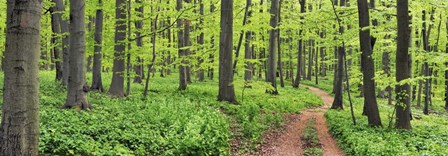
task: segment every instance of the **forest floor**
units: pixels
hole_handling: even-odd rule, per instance
[[[304,110],[299,114],[288,114],[286,117],[287,123],[285,127],[280,130],[271,130],[264,135],[263,142],[259,147],[255,155],[271,155],[275,156],[278,155],[287,156],[304,155],[304,150],[307,146],[303,139],[304,131],[307,125],[310,120],[315,120],[315,130],[316,128],[320,147],[324,156],[330,155],[335,156],[345,155],[343,151],[339,148],[336,141],[329,132],[326,120],[324,116],[325,111],[330,108],[333,101],[333,97],[324,91],[317,88],[312,87],[308,86],[301,86],[306,87],[313,93],[321,97],[325,104],[321,107],[312,108]]]

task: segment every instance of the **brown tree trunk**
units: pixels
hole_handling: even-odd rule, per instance
[[[277,31],[278,25],[278,19],[279,1],[277,0],[272,0],[271,3],[270,13],[271,15],[270,22],[270,26],[273,28],[270,30],[269,45],[269,52],[268,63],[267,78],[267,82],[270,82],[272,87],[273,87],[272,90],[268,90],[267,92],[271,94],[278,94],[276,79],[277,63],[278,45],[278,29]]]
[[[333,103],[331,107],[333,109],[343,109],[343,88],[342,81],[343,81],[344,63],[345,47],[346,46],[342,45],[337,48],[338,53],[337,54],[337,63],[336,67],[337,73],[334,80],[335,82],[334,89],[335,95]],[[341,36],[344,32],[344,27],[341,25],[339,25],[339,32]],[[341,0],[340,2],[340,6],[344,6],[346,5],[344,0]]]
[[[102,0],[99,0],[98,3],[99,7],[96,11],[95,24],[95,29],[94,38],[95,42],[93,60],[92,84],[91,89],[91,90],[95,91],[104,92],[104,89],[102,83],[102,75],[101,71],[102,65],[102,39],[103,19],[104,17],[102,7]]]
[[[301,77],[302,61],[303,45],[303,41],[301,37],[298,42],[298,55],[297,60],[298,60],[296,77],[293,86],[294,88],[298,88],[300,84]],[[301,14],[305,13],[305,5],[306,1],[304,0],[300,0],[301,10]],[[299,36],[301,36],[303,32],[303,30],[299,30]],[[303,16],[300,16],[301,20],[303,19]],[[302,22],[301,24],[303,24]]]
[[[88,88],[86,83],[84,62],[86,46],[85,48],[85,28],[84,30],[85,22],[85,4],[85,0],[71,0],[70,3],[70,52],[70,65],[69,74],[66,104],[65,102],[64,108],[72,108],[89,109],[90,107],[88,102],[87,97]]]
[[[126,1],[124,0],[116,0],[116,7],[115,11],[116,16],[115,29],[115,37],[114,56],[113,71],[113,75],[110,89],[108,91],[110,95],[114,96],[121,97],[125,96],[124,87],[124,76],[123,76],[125,69],[125,43],[124,43],[126,39],[126,10],[125,12]]]
[[[397,16],[398,30],[397,43],[396,66],[396,71],[401,71],[396,73],[396,81],[399,82],[406,79],[410,78],[410,72],[408,64],[409,55],[408,54],[409,49],[410,31],[409,22],[410,18],[409,15],[409,11],[408,0],[397,0]],[[396,123],[395,127],[398,129],[411,129],[410,118],[410,88],[409,84],[400,84],[395,86],[395,90],[397,98],[396,111]]]
[[[181,49],[182,48],[185,46],[184,35],[184,31],[186,30],[182,30],[182,26],[184,23],[184,21],[183,20],[179,18],[177,21],[178,35],[178,56],[181,61],[181,64],[179,64],[179,90],[186,90],[187,86],[187,72],[185,64],[186,64],[185,57],[186,53],[185,50]],[[176,8],[178,12],[179,11],[182,9],[183,5],[183,0],[177,0],[177,4]]]
[[[54,46],[53,51],[55,65],[56,71],[56,78],[54,78],[58,81],[62,81],[63,75],[61,55],[61,46],[57,46],[61,44],[61,38],[57,36],[61,34],[60,22],[58,16],[61,16],[57,7],[55,6],[54,5],[51,9],[51,15],[52,35],[51,41]]]
[[[61,33],[62,34],[64,34],[62,38],[62,54],[63,52],[62,60],[63,64],[62,65],[62,79],[61,83],[66,86],[68,84],[69,70],[70,70],[69,65],[69,50],[70,40],[69,35],[64,35],[69,33],[69,26],[68,21],[63,19],[62,17],[62,13],[65,9],[65,5],[63,1],[64,0],[53,0],[56,6],[56,10],[59,12],[56,16],[56,17],[60,23]]]
[[[198,68],[199,66],[198,73],[198,80],[201,82],[205,80],[205,77],[204,70],[201,66],[204,61],[204,60],[201,56],[198,61]],[[202,29],[201,25],[202,26],[204,22],[204,17],[203,19],[204,13],[204,7],[203,0],[199,0],[200,6],[200,13],[201,17],[199,26],[200,28],[198,29]],[[198,43],[201,47],[201,52],[204,52],[203,48],[204,40],[204,32],[200,30],[201,32],[198,41]]]
[[[39,72],[40,38],[40,24],[42,5],[42,1],[34,0],[27,1],[15,0],[7,0],[6,43],[4,55],[5,59],[3,67],[4,67],[3,105],[2,110],[2,118],[0,132],[0,155],[38,155],[39,153],[39,100]]]
[[[220,39],[219,62],[219,88],[218,101],[226,101],[232,103],[237,103],[235,95],[234,87],[233,82],[232,56],[233,42],[233,0],[221,0],[221,14],[220,29],[221,27],[220,35]]]
[[[142,0],[136,0],[136,3],[138,3],[139,7],[138,6],[135,10],[137,13],[137,19],[135,23],[136,33],[136,42],[137,50],[139,53],[143,53],[143,40],[141,36],[141,32],[143,28],[143,18],[144,8],[142,4]],[[143,63],[144,63],[143,59],[139,56],[137,56],[137,61],[135,65],[134,63],[134,68],[136,76],[134,78],[134,83],[142,83],[142,79],[144,78],[144,72]]]
[[[372,50],[370,31],[370,29],[362,29],[370,26],[370,20],[367,0],[358,0],[358,5],[359,25],[360,29],[359,33],[361,49],[362,53],[361,54],[361,66],[363,73],[363,79],[364,99],[366,107],[366,111],[368,119],[368,124],[371,126],[382,126],[377,103],[375,92],[375,80],[373,79],[375,76],[374,66],[374,62],[372,56],[373,51]]]
[[[244,74],[244,79],[246,82],[250,82],[252,81],[253,73],[252,74],[253,69],[253,65],[249,60],[253,59],[252,58],[253,52],[251,48],[252,31],[247,31],[245,35],[246,35],[245,42],[245,54],[246,66]],[[251,6],[252,4],[252,0],[246,0],[246,4],[247,6]],[[249,7],[248,9],[247,18],[250,18],[252,12]],[[248,23],[252,22],[249,20],[251,19],[247,20],[247,24]]]
[[[126,10],[127,12],[127,19],[126,17],[127,25],[127,38],[126,36],[127,45],[126,58],[127,56],[126,65],[126,95],[130,95],[131,87],[131,67],[132,69],[131,60],[131,50],[132,48],[130,40],[131,36],[131,0],[127,0]]]
[[[445,110],[447,110],[448,112],[448,70],[445,70],[445,100],[444,98],[445,102]],[[447,19],[446,26],[447,32],[446,32],[447,34],[446,34],[448,38],[448,18]],[[446,53],[448,53],[448,43],[446,43]],[[444,64],[446,65],[444,66],[448,67],[448,62]]]

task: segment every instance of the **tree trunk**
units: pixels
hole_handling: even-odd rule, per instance
[[[401,71],[396,73],[396,81],[400,82],[409,78],[410,78],[410,72],[408,64],[409,55],[408,54],[409,48],[410,32],[409,21],[410,19],[408,11],[409,12],[408,0],[397,0],[397,16],[398,30],[397,43],[396,66],[396,71]],[[397,98],[396,111],[396,123],[395,127],[398,129],[411,129],[410,118],[410,88],[409,84],[400,84],[396,86],[395,90]]]
[[[103,19],[104,17],[102,7],[102,0],[98,0],[99,7],[100,8],[96,10],[95,25],[95,29],[94,38],[95,42],[94,51],[93,62],[92,83],[91,90],[95,91],[104,92],[104,89],[102,83],[102,75],[101,71],[102,65],[102,39]]]
[[[125,69],[125,55],[126,25],[126,10],[125,12],[126,1],[124,0],[116,0],[116,7],[115,11],[116,16],[115,29],[115,37],[114,56],[113,71],[113,75],[110,89],[108,91],[110,95],[118,97],[122,97],[125,96],[124,87],[124,74],[123,76]]]
[[[71,0],[70,3],[70,52],[70,65],[69,73],[67,98],[65,103],[64,108],[72,108],[89,109],[90,107],[87,98],[88,87],[87,86],[85,76],[85,68],[84,64],[85,52],[86,49],[85,44],[86,44],[85,37],[85,28],[84,30],[85,22],[85,8],[82,6],[85,6],[85,0]]]
[[[247,31],[245,35],[246,35],[245,42],[245,54],[246,66],[244,74],[244,79],[246,82],[250,82],[252,81],[253,73],[252,74],[253,68],[253,64],[250,62],[252,58],[253,52],[251,48],[252,31]],[[247,6],[251,6],[252,4],[252,0],[246,0],[246,4]],[[247,18],[250,18],[252,11],[248,8]],[[247,23],[249,23],[252,21],[248,20],[247,19]]]
[[[312,76],[312,72],[314,52],[313,43],[314,41],[313,40],[309,40],[308,43],[308,68],[307,72],[308,72],[307,76],[307,80],[310,80],[311,82]]]
[[[31,1],[7,0],[6,43],[4,55],[5,59],[4,63],[4,78],[3,97],[2,118],[0,132],[0,155],[39,155],[39,142],[39,78],[39,71],[40,39],[40,24],[42,5],[42,1]]]
[[[204,13],[204,7],[203,0],[199,0],[200,6],[200,14],[201,16],[199,26],[200,24],[199,28],[201,32],[198,40],[198,44],[199,44],[201,48],[200,49],[201,53],[205,52],[204,51],[203,44],[204,46],[204,33],[201,29],[204,22],[204,17],[203,19]],[[201,66],[204,61],[204,60],[201,56],[198,61],[198,65],[199,69],[198,70],[198,80],[201,82],[205,80],[205,77],[204,70]]]
[[[130,95],[131,87],[131,78],[130,74],[132,66],[131,63],[131,50],[132,48],[130,40],[131,36],[131,0],[127,0],[127,7],[126,5],[127,17],[126,19],[127,23],[127,35],[126,39],[127,43],[127,47],[126,58],[127,56],[126,65],[126,95]]]
[[[277,31],[277,42],[278,50],[277,48],[278,54],[278,71],[280,79],[280,85],[283,89],[285,87],[283,73],[282,53],[281,50],[281,39],[280,30],[281,16],[281,9],[282,1],[284,0],[279,0],[279,4],[277,13],[278,23],[279,23],[277,27],[278,27],[276,31]]]
[[[179,90],[186,90],[187,86],[186,71],[186,65],[185,67],[186,62],[184,56],[185,58],[185,50],[181,49],[185,46],[184,37],[184,32],[182,32],[186,30],[182,30],[183,20],[179,18],[178,20],[177,18],[178,37],[178,56],[181,61],[181,64],[179,64]],[[177,0],[177,4],[176,8],[178,12],[179,11],[182,9],[183,5],[183,0]]]
[[[267,91],[268,93],[273,94],[278,94],[277,86],[276,81],[277,61],[277,57],[278,45],[277,47],[278,41],[278,29],[277,31],[278,25],[278,17],[279,1],[277,0],[272,0],[271,3],[270,13],[271,15],[270,22],[270,26],[273,28],[270,30],[269,45],[269,52],[268,63],[267,78],[267,82],[270,82],[272,87],[274,87],[272,89]]]
[[[366,107],[366,111],[368,119],[368,124],[371,126],[382,126],[377,103],[375,92],[375,80],[373,79],[375,76],[374,66],[374,62],[372,56],[373,51],[372,50],[370,31],[370,29],[362,29],[370,26],[370,20],[367,0],[358,0],[358,5],[359,25],[360,29],[359,33],[361,49],[362,53],[361,54],[361,66],[363,73],[363,87],[365,96],[364,97]]]
[[[301,37],[298,42],[298,55],[297,60],[298,60],[296,77],[293,86],[294,88],[298,88],[300,84],[301,76],[302,70],[301,72],[302,67],[302,63],[303,43],[302,37]],[[305,11],[305,6],[306,0],[300,0],[301,12],[301,14],[304,14],[306,10]],[[301,30],[303,29],[299,30],[299,36],[302,36],[303,30]],[[305,18],[302,16],[300,17],[301,21]],[[302,22],[301,24],[303,24]]]
[[[343,81],[344,63],[345,47],[346,46],[342,45],[337,48],[338,49],[336,70],[337,70],[336,75],[334,80],[335,82],[334,89],[335,95],[333,103],[331,107],[333,109],[343,109],[343,88],[342,81]],[[341,25],[339,25],[339,32],[341,36],[344,32],[344,27]],[[343,0],[340,1],[340,6],[345,6],[345,1]]]
[[[69,33],[69,26],[68,21],[63,19],[62,16],[62,11],[63,13],[65,9],[65,5],[63,1],[64,0],[53,0],[56,6],[56,9],[59,13],[56,18],[57,18],[60,23],[61,33],[62,35],[63,33],[62,42],[62,51],[63,55],[62,62],[63,62],[62,66],[62,84],[67,87],[68,81],[70,67],[69,69],[69,50],[70,40],[69,35],[65,35]]]
[[[445,70],[445,110],[447,110],[448,112],[448,70]],[[446,27],[447,31],[447,34],[446,34],[448,38],[448,17],[447,19]],[[448,43],[446,43],[446,53],[448,53]],[[446,65],[444,66],[448,67],[448,62],[444,64]]]
[[[139,53],[143,53],[143,40],[141,36],[141,32],[143,28],[143,18],[144,8],[142,4],[142,0],[136,0],[136,3],[138,3],[139,7],[138,6],[135,10],[137,13],[137,19],[139,19],[135,21],[136,35],[136,42],[137,50]],[[136,76],[134,78],[134,83],[142,83],[142,79],[144,78],[144,72],[143,63],[144,63],[143,59],[139,56],[137,56],[137,61],[135,65],[134,63],[134,68]]]
[[[232,61],[233,37],[233,0],[221,0],[221,20],[220,25],[221,23],[220,40],[219,63],[219,88],[218,101],[226,101],[232,103],[237,103],[234,90],[233,77]]]
[[[63,72],[62,68],[61,53],[61,46],[59,46],[61,43],[60,37],[57,36],[61,34],[60,22],[58,16],[61,16],[57,7],[55,6],[54,5],[51,9],[51,15],[52,35],[51,41],[53,46],[54,46],[53,51],[54,59],[56,70],[56,81],[62,81]]]

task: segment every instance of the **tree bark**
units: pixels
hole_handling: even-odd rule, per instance
[[[278,25],[278,17],[279,1],[277,0],[272,0],[271,3],[270,13],[271,15],[270,22],[270,26],[273,28],[270,30],[269,45],[269,52],[268,63],[267,78],[267,82],[270,82],[273,88],[267,91],[268,93],[273,94],[278,94],[276,79],[277,63],[277,57],[278,45],[277,47],[278,41],[278,29],[277,31]]]
[[[220,29],[221,27],[220,35],[220,39],[219,62],[219,88],[218,101],[226,101],[232,103],[237,103],[235,95],[233,80],[232,58],[233,40],[233,0],[221,0],[221,14]]]
[[[335,83],[334,87],[335,97],[333,103],[331,107],[333,109],[343,109],[343,88],[342,81],[343,81],[344,63],[345,47],[346,46],[342,45],[337,48],[338,49],[336,70],[337,70],[335,78]],[[342,35],[344,32],[344,27],[341,25],[339,25],[339,33]],[[344,0],[341,0],[340,2],[340,6],[344,6],[346,5]]]
[[[244,74],[244,79],[246,82],[250,82],[252,81],[253,73],[252,74],[253,68],[253,64],[249,61],[253,58],[252,55],[253,52],[251,48],[252,31],[246,31],[245,46],[245,54],[246,66]],[[252,12],[249,7],[248,9],[247,18],[250,18],[252,13]],[[252,4],[252,0],[246,0],[246,4],[247,6],[251,6]],[[247,20],[247,24],[248,23],[252,22],[249,20],[251,19]]]
[[[22,0],[8,0],[7,5],[6,38],[4,69],[3,105],[2,110],[2,118],[0,132],[0,155],[39,155],[39,142],[39,79],[38,81],[39,74],[40,36],[40,24],[42,5],[42,1],[38,0],[20,1]]]
[[[62,85],[66,86],[68,84],[69,70],[69,45],[70,43],[69,36],[64,34],[70,33],[69,32],[69,26],[68,21],[63,19],[62,16],[63,13],[65,9],[65,4],[64,6],[63,0],[53,0],[54,4],[55,3],[58,14],[56,14],[57,21],[59,21],[60,22],[61,34],[63,34],[62,39],[62,54],[63,52],[62,61],[62,82],[61,80]]]
[[[379,113],[378,106],[375,93],[375,81],[374,79],[375,75],[374,66],[374,62],[372,56],[373,52],[371,42],[370,29],[363,29],[370,26],[370,20],[367,0],[358,0],[358,4],[359,26],[360,30],[359,33],[361,49],[362,53],[361,54],[361,66],[363,73],[363,79],[364,99],[366,107],[366,111],[368,119],[368,124],[371,126],[382,126],[382,125]]]
[[[102,40],[103,18],[104,18],[102,6],[102,0],[99,0],[98,3],[99,7],[96,11],[95,24],[95,29],[94,38],[95,42],[94,51],[93,62],[92,83],[91,90],[95,91],[104,92],[104,90],[102,82],[102,75],[101,71],[102,65]]]
[[[445,110],[447,110],[448,112],[448,70],[445,70]],[[447,32],[446,32],[447,34],[446,34],[448,38],[448,18],[447,19],[446,26]],[[448,43],[446,43],[446,53],[448,53]],[[445,62],[445,66],[448,67],[448,61],[446,64]]]
[[[88,102],[87,97],[88,88],[86,83],[84,62],[86,46],[85,35],[85,0],[71,0],[70,3],[70,52],[70,65],[69,73],[67,98],[65,103],[64,108],[72,108],[89,109],[90,107]]]
[[[137,13],[137,19],[139,19],[135,21],[135,26],[136,30],[135,35],[136,33],[136,42],[137,50],[139,53],[143,53],[143,40],[141,36],[141,32],[143,28],[143,18],[144,8],[142,4],[142,0],[136,0],[136,4],[137,3],[139,7],[138,6],[135,10]],[[144,78],[144,70],[143,66],[144,60],[139,56],[137,56],[137,61],[135,65],[134,63],[134,68],[136,76],[134,78],[134,83],[142,83],[142,79]]]
[[[297,60],[298,60],[296,77],[293,86],[294,88],[298,88],[300,84],[301,76],[302,70],[301,72],[302,66],[302,60],[303,46],[303,42],[302,37],[300,37],[299,41],[298,42],[298,55]],[[300,0],[301,10],[301,14],[304,14],[306,10],[305,11],[305,6],[306,0]],[[302,36],[303,30],[299,30],[299,36],[301,36]],[[300,17],[301,21],[303,20],[303,16]],[[303,24],[303,22],[300,23]]]
[[[62,81],[63,75],[61,55],[61,49],[62,47],[60,46],[61,42],[60,43],[61,39],[58,35],[62,34],[61,33],[61,28],[60,23],[58,16],[61,16],[57,7],[55,6],[54,6],[50,9],[51,15],[52,35],[51,41],[53,46],[53,52],[55,65],[56,71],[56,81]]]
[[[409,55],[408,54],[409,49],[410,31],[409,23],[410,17],[408,12],[409,12],[408,0],[397,0],[397,16],[398,30],[397,43],[396,66],[396,71],[401,71],[396,73],[396,81],[399,82],[406,79],[410,78],[410,72],[408,64]],[[395,127],[398,129],[411,129],[410,118],[410,88],[409,84],[398,84],[395,88],[397,98],[396,111],[396,123]]]
[[[122,97],[125,96],[124,87],[124,74],[123,76],[125,69],[125,55],[126,25],[126,10],[125,12],[126,1],[124,0],[116,0],[116,7],[115,11],[116,16],[115,29],[115,37],[114,56],[113,71],[113,75],[110,89],[108,91],[110,95],[118,97]]]
[[[199,66],[198,73],[198,80],[201,82],[205,80],[205,77],[204,70],[201,66],[204,61],[204,60],[201,56],[198,61],[198,68]],[[203,0],[199,0],[200,9],[199,11],[201,16],[199,26],[200,24],[199,29],[203,29],[202,26],[204,22],[204,7]],[[201,30],[200,30],[201,32],[199,36],[198,43],[199,44],[201,48],[200,49],[201,53],[204,52],[203,48],[204,42],[204,35],[205,35],[203,31]]]
[[[177,21],[178,33],[178,56],[181,61],[181,64],[179,64],[179,90],[186,90],[187,86],[187,74],[185,57],[186,53],[185,50],[181,49],[185,46],[184,35],[185,35],[184,32],[186,30],[182,30],[182,26],[184,23],[184,21],[183,20],[179,18]],[[179,11],[182,9],[183,5],[183,0],[177,0],[177,4],[176,8],[178,12]]]

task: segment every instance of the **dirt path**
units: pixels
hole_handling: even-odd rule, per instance
[[[324,101],[324,106],[317,108],[307,109],[303,111],[299,114],[292,114],[287,116],[288,123],[289,123],[287,127],[285,127],[284,131],[276,131],[268,132],[264,137],[263,143],[258,150],[257,155],[282,156],[296,156],[303,155],[302,140],[301,138],[304,130],[307,124],[310,119],[315,118],[316,122],[315,126],[316,126],[318,137],[322,147],[322,151],[324,156],[341,156],[345,155],[343,151],[338,147],[335,139],[329,134],[327,125],[326,120],[324,116],[324,112],[330,107],[333,101],[333,97],[327,93],[317,88],[312,87],[308,86],[301,86],[304,87],[308,87],[312,93],[322,97],[323,103]]]

